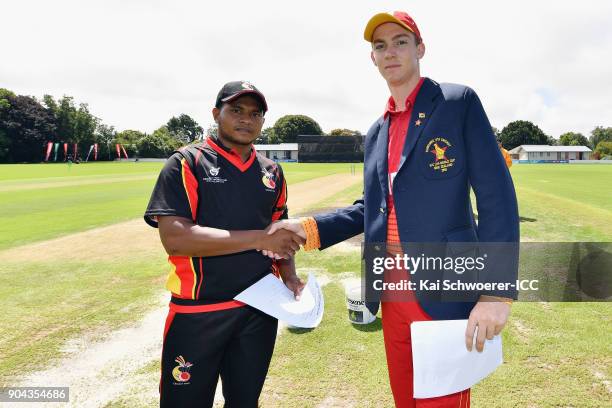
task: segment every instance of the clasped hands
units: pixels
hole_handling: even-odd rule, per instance
[[[300,245],[304,245],[306,241],[306,235],[301,226],[301,223],[299,219],[285,220],[275,222],[270,225],[263,231],[257,248],[262,254],[271,258],[279,260],[280,264],[280,274],[283,281],[287,288],[293,292],[296,300],[299,300],[305,284],[296,274],[292,258],[299,249]],[[287,261],[289,265],[287,268]]]
[[[304,245],[306,241],[306,235],[299,219],[287,219],[274,222],[265,229],[258,249],[264,255],[274,259],[291,259],[299,249],[300,245]]]

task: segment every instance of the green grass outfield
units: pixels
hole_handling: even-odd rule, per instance
[[[37,261],[35,253],[29,259],[5,261],[0,251],[0,305],[4,316],[0,323],[0,385],[9,385],[29,371],[39,370],[56,357],[66,340],[91,332],[101,335],[139,318],[150,308],[150,299],[160,291],[166,271],[164,255],[147,253],[125,259],[110,258],[93,262]],[[612,376],[612,345],[610,341],[612,307],[607,303],[517,303],[504,337],[505,364],[473,390],[473,406],[520,407],[604,407],[610,402],[610,380]],[[392,400],[388,385],[380,321],[368,327],[355,327],[347,322],[341,279],[359,270],[358,252],[299,253],[297,260],[298,267],[319,269],[332,280],[325,288],[326,314],[320,327],[312,331],[286,331],[279,338],[262,398],[263,407],[314,407],[329,400],[341,406],[391,407]],[[162,163],[87,163],[68,167],[64,164],[0,166],[0,250],[140,217]],[[612,190],[607,187],[612,179],[612,165],[514,165],[511,170],[519,199],[522,237],[527,240],[556,241],[612,241]],[[155,405],[154,399],[143,401],[139,394],[144,389],[157,387],[159,364],[154,362],[141,373],[145,381],[110,403],[109,407],[143,407]],[[322,164],[312,165],[288,163],[283,165],[289,184],[350,169],[348,164]],[[361,187],[353,185],[311,208],[329,208],[348,204],[361,195]]]
[[[612,169],[612,165],[536,164],[515,164],[511,169],[519,204],[519,211],[522,218],[521,227],[521,240],[549,242],[582,241],[612,241]]]
[[[53,238],[70,233],[112,224],[135,218],[143,214],[157,176],[163,164],[159,162],[107,162],[105,163],[85,163],[69,166],[65,164],[0,165],[0,250],[14,246]],[[331,174],[350,171],[350,164],[307,164],[285,163],[282,166],[289,184],[300,182]],[[362,168],[357,164],[357,172]]]

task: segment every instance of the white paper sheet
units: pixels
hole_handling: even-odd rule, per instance
[[[431,321],[415,322],[411,324],[411,331],[414,377],[414,398],[428,398],[451,394],[470,388],[493,372],[503,362],[501,336],[495,336],[493,340],[485,340],[484,351],[480,354],[474,347],[469,353],[465,345],[465,333],[467,326],[467,320],[448,320],[444,321]]]
[[[281,280],[270,274],[269,274],[233,298],[258,309],[265,313],[285,322],[292,326],[304,328],[313,328],[318,326],[322,318],[324,309],[324,301],[320,287],[314,275],[310,274],[299,301],[296,301],[293,292],[288,289]]]

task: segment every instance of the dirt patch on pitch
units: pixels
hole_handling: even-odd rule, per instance
[[[68,340],[62,350],[65,355],[46,369],[24,376],[23,385],[70,386],[70,403],[65,406],[91,407],[103,407],[124,397],[126,393],[138,389],[142,390],[144,400],[151,400],[156,391],[154,381],[144,387],[135,385],[136,379],[151,378],[147,366],[158,359],[160,355],[163,325],[167,310],[164,305],[168,299],[168,293],[162,293],[159,299],[152,299],[153,310],[132,325],[109,333],[101,339],[91,333],[84,333],[79,338]],[[90,262],[113,259],[120,260],[129,257],[158,256],[163,249],[156,230],[146,225],[141,218],[50,240],[9,249],[0,252],[2,262],[22,261],[35,255],[36,261],[85,260]],[[360,176],[340,174],[327,176],[289,186],[289,206],[291,214],[295,215],[361,180]],[[323,406],[335,406],[336,401],[328,400]],[[221,404],[222,398],[219,392],[215,400],[217,405]],[[325,284],[330,280],[325,276],[321,276],[321,283]],[[40,406],[57,406],[54,404]]]
[[[0,258],[5,262],[16,262],[31,258],[35,254],[38,262],[64,260],[84,260],[93,261],[128,258],[133,256],[156,255],[163,251],[159,238],[157,230],[149,227],[141,218],[77,233],[54,239],[0,251]],[[289,186],[288,204],[291,214],[297,214],[344,189],[354,183],[360,182],[361,177],[344,174],[339,174],[318,178]]]

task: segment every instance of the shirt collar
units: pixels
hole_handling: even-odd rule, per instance
[[[242,158],[241,156],[236,150],[226,147],[217,136],[209,136],[209,137],[213,142],[215,145],[231,155],[235,156],[241,160],[242,162]],[[251,154],[249,157],[253,154],[254,148],[255,147],[251,146]]]
[[[419,81],[415,87],[406,99],[405,104],[405,111],[410,110],[414,105],[416,98],[421,87],[424,81],[424,77],[421,77]],[[383,115],[386,120],[389,114],[400,113],[405,112],[403,111],[396,112],[396,105],[394,100],[392,96],[390,96],[386,105],[385,111]]]
[[[249,158],[245,161],[243,161],[241,156],[236,152],[232,149],[229,149],[220,142],[218,138],[209,137],[207,140],[209,146],[215,151],[222,156],[242,172],[244,172],[249,169],[249,168],[255,160],[256,156],[256,151],[254,147],[255,146],[251,146],[250,154]]]

